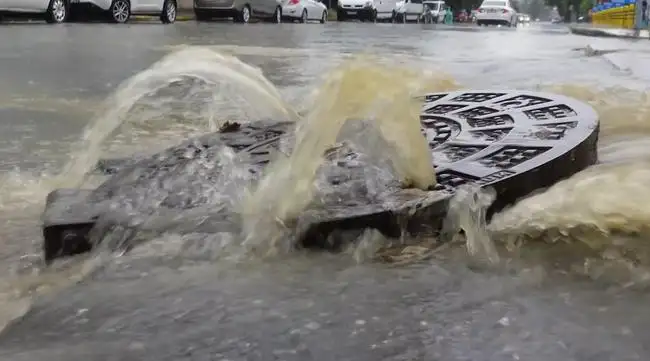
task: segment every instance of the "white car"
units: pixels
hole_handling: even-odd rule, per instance
[[[393,17],[393,11],[395,8],[397,0],[379,0],[375,1],[376,11],[376,21],[378,22],[391,21]]]
[[[322,23],[326,23],[327,19],[327,8],[324,4],[317,0],[288,0],[283,3],[281,12],[283,19],[292,20],[298,20],[302,23],[305,23],[310,20],[318,20]]]
[[[125,23],[130,19],[131,15],[143,15],[158,16],[163,23],[168,24],[175,22],[177,13],[177,5],[176,0],[69,0],[71,7],[75,14],[82,16],[85,9],[92,10],[97,9],[109,15],[111,20],[116,23]]]
[[[435,22],[440,22],[445,13],[442,11],[445,7],[445,1],[441,0],[399,0],[396,4],[393,14],[393,22],[405,23],[409,21],[419,21],[424,12],[424,2],[430,8]]]
[[[69,11],[69,7],[67,1],[63,0],[0,0],[0,18],[4,16],[33,17],[43,18],[49,23],[64,23],[68,17]]]
[[[377,11],[373,0],[338,0],[337,13],[338,22],[353,18],[356,18],[362,21],[374,21],[376,18]]]
[[[480,6],[476,15],[476,21],[477,25],[506,25],[511,27],[517,25],[517,13],[509,0],[485,0]]]

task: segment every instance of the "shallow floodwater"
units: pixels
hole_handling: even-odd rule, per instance
[[[386,24],[270,25],[197,24],[185,23],[171,27],[137,24],[121,27],[99,25],[39,26],[4,26],[0,35],[0,65],[3,69],[0,96],[2,168],[4,172],[0,200],[3,231],[0,237],[0,323],[24,316],[0,335],[0,357],[9,360],[65,359],[246,360],[640,360],[649,358],[646,311],[649,255],[647,246],[650,192],[647,149],[650,141],[650,116],[645,89],[649,75],[641,68],[614,65],[626,57],[643,56],[650,48],[643,43],[573,37],[564,28],[542,25],[516,29],[430,28]],[[325,103],[318,96],[351,56],[363,52],[368,60],[368,71],[342,73],[364,76],[376,69],[413,81],[426,79],[429,92],[459,87],[480,88],[539,89],[566,94],[590,103],[601,114],[600,164],[501,213],[481,236],[480,242],[494,242],[499,261],[469,256],[462,241],[431,250],[428,240],[385,263],[372,261],[378,239],[369,234],[354,251],[338,255],[282,254],[262,259],[256,255],[223,258],[225,238],[162,236],[124,256],[101,255],[62,262],[49,271],[39,268],[39,218],[45,196],[52,188],[77,186],[94,159],[160,149],[187,136],[213,130],[225,119],[247,120],[267,116],[292,118],[309,112]],[[232,55],[260,69],[275,87],[255,94],[263,79],[250,83],[220,71],[197,55],[209,52]],[[174,71],[224,81],[218,87],[160,87]],[[156,67],[136,75],[169,53],[193,55]],[[584,49],[594,42],[618,51],[610,58]],[[367,111],[363,97],[349,104],[354,115]],[[391,94],[390,84],[379,83],[375,99]],[[132,75],[153,80],[119,85]],[[188,46],[199,46],[201,53],[187,53]],[[284,166],[308,165],[307,158]]]

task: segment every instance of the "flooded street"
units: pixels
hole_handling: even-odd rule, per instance
[[[304,360],[585,361],[650,359],[649,313],[650,241],[650,100],[646,94],[650,69],[630,59],[647,58],[650,43],[571,36],[566,28],[542,24],[518,29],[351,23],[272,25],[186,22],[170,26],[135,24],[120,26],[93,24],[0,26],[0,172],[0,330],[0,359],[9,361],[64,360]],[[163,235],[123,256],[100,254],[61,262],[48,269],[42,268],[40,218],[46,195],[54,188],[96,185],[98,180],[81,178],[97,159],[162,149],[186,137],[212,131],[223,121],[291,117],[308,112],[340,118],[367,114],[369,104],[388,103],[384,113],[403,104],[389,101],[412,88],[389,82],[400,79],[414,83],[418,72],[427,80],[424,92],[463,88],[544,90],[574,97],[593,106],[601,116],[599,148],[601,163],[497,215],[484,236],[499,252],[498,261],[488,264],[468,255],[461,241],[437,248],[423,262],[383,263],[372,261],[373,243],[368,241],[343,254],[288,253],[262,258],[244,252],[224,254],[229,237]],[[334,69],[360,52],[369,59],[368,68],[348,72],[346,93],[330,103],[347,105],[328,109],[323,79],[337,79]],[[250,197],[259,204],[278,203],[273,215],[295,211],[275,197],[301,198],[301,192],[269,186]],[[206,60],[212,53],[231,55],[261,70],[279,93],[253,74],[254,83],[225,70],[250,71],[232,60]],[[366,77],[382,73],[374,94],[358,100],[353,89],[363,89]],[[210,84],[229,80],[215,92],[209,86],[173,80],[189,74]],[[257,224],[255,249],[276,234]],[[307,174],[309,156],[286,164]],[[260,206],[250,212],[261,218],[267,209]],[[177,52],[149,70],[145,70],[171,52]],[[244,193],[227,194],[240,203]]]

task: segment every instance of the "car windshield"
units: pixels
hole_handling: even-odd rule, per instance
[[[432,10],[439,10],[441,3],[439,2],[424,2],[425,6]]]
[[[482,3],[482,7],[504,7],[506,6],[506,2],[502,1],[486,1]]]

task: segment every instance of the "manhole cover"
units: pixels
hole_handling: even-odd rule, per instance
[[[491,211],[497,210],[537,189],[545,188],[595,163],[597,159],[598,117],[592,108],[571,98],[553,94],[519,91],[486,91],[482,90],[426,94],[420,118],[422,133],[431,148],[439,184],[428,193],[397,189],[380,202],[355,202],[327,205],[318,209],[308,209],[298,222],[298,227],[304,229],[302,239],[310,241],[304,246],[336,247],[338,242],[330,237],[338,231],[376,228],[390,236],[399,236],[405,225],[412,230],[420,230],[422,224],[432,225],[435,231],[446,210],[446,203],[458,187],[469,184],[493,187],[498,194]],[[222,144],[249,153],[252,164],[251,171],[255,172],[269,162],[282,134],[291,129],[292,123],[256,122],[227,133],[214,134],[191,140],[153,156],[132,160],[101,161],[100,167],[105,173],[117,173],[94,191],[60,190],[52,192],[48,197],[44,218],[45,258],[49,261],[57,257],[87,251],[92,247],[75,244],[87,242],[87,233],[99,211],[93,207],[94,202],[125,194],[155,179],[168,179],[184,172],[183,164],[199,156],[212,157]],[[176,197],[160,204],[176,209],[192,208],[201,202]],[[199,187],[188,193],[198,194],[204,190]],[[182,187],[197,187],[194,183]],[[210,183],[207,177],[201,184]]]

